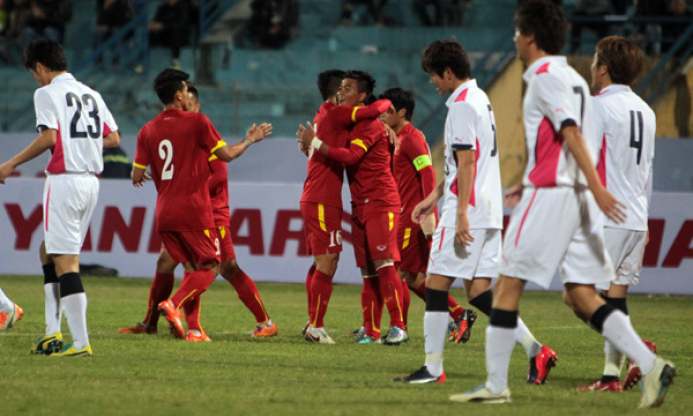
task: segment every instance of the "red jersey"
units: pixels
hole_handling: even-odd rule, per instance
[[[329,147],[328,156],[347,165],[347,173],[349,180],[352,199],[355,211],[364,212],[370,204],[377,201],[382,206],[400,207],[400,201],[393,175],[390,167],[391,161],[388,138],[382,123],[378,120],[365,120],[359,122],[352,131],[350,137],[351,141],[348,149]]]
[[[316,130],[316,136],[329,145],[341,148],[346,148],[348,142],[349,134],[348,128],[359,120],[374,119],[389,108],[390,104],[389,100],[381,100],[365,107],[356,107],[340,106],[327,102],[322,104],[314,119],[314,126]],[[342,200],[341,191],[343,183],[343,164],[330,158],[311,148],[309,149],[307,175],[304,185],[304,189],[300,202],[313,202],[342,209]]]
[[[208,183],[214,219],[216,227],[230,227],[230,222],[229,197],[228,190],[228,167],[227,163],[219,159],[215,156],[210,157],[209,165],[211,174]]]
[[[430,151],[423,134],[409,123],[397,135],[400,145],[395,151],[393,161],[393,172],[401,202],[402,209],[400,221],[400,226],[411,227],[411,214],[416,205],[424,199],[436,187],[436,178],[432,165]]]
[[[226,144],[207,117],[201,114],[176,110],[165,110],[141,129],[138,135],[134,166],[145,170],[149,165],[158,192],[156,212],[157,231],[188,231],[214,229],[214,222],[208,185],[210,170],[208,161],[210,154]]]

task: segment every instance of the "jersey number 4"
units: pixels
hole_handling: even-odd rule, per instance
[[[68,107],[76,107],[70,125],[70,138],[80,139],[89,137],[93,139],[97,139],[101,137],[102,129],[98,106],[96,100],[89,94],[82,95],[81,99],[75,94],[69,91],[66,95],[66,103]],[[92,110],[88,112],[88,116],[91,120],[87,126],[87,131],[81,131],[78,129],[80,119],[82,115],[82,109],[83,105],[87,107],[91,106]]]
[[[164,160],[164,164],[163,169],[161,173],[161,180],[168,180],[172,179],[174,171],[174,165],[172,164],[173,152],[173,147],[171,142],[167,139],[160,141],[159,145],[158,152],[161,159]]]
[[[631,127],[630,142],[630,147],[637,149],[637,153],[636,160],[638,165],[640,164],[642,151],[643,137],[643,115],[641,111],[634,111],[630,110],[630,123]],[[638,132],[638,136],[636,140],[636,116],[637,114]]]

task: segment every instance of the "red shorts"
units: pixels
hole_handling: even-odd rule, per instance
[[[397,233],[399,217],[399,210],[391,208],[389,212],[387,207],[375,212],[361,214],[352,218],[352,236],[354,251],[357,267],[364,267],[374,260],[386,259],[391,258],[396,262],[400,260],[400,253],[398,249],[397,238]]]
[[[223,226],[219,226],[217,231],[219,236],[219,249],[221,257],[222,262],[228,260],[226,259],[234,260],[236,259],[235,252],[233,245],[230,229]]]
[[[178,263],[192,262],[197,265],[201,265],[215,261],[220,262],[220,257],[218,249],[218,234],[216,229],[211,230],[179,231],[167,231],[159,232],[164,245],[173,259]]]
[[[317,255],[329,253],[338,253],[342,251],[342,229],[341,225],[342,219],[342,209],[312,202],[300,202],[301,211],[304,221],[304,227],[309,254],[313,255]]]
[[[397,239],[401,260],[395,266],[400,270],[418,274],[420,272],[426,273],[431,246],[431,239],[427,239],[419,226],[409,222],[406,227],[400,226],[398,232]]]

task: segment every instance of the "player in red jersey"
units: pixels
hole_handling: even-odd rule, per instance
[[[358,122],[351,132],[349,148],[328,145],[315,136],[315,131],[309,123],[308,130],[302,126],[298,134],[304,144],[312,147],[330,158],[347,165],[347,174],[349,179],[352,198],[352,235],[357,266],[360,267],[364,276],[372,275],[373,270],[377,271],[377,276],[367,279],[368,286],[372,287],[374,293],[380,292],[390,314],[391,327],[385,344],[398,344],[408,339],[408,335],[404,329],[402,310],[403,306],[402,286],[393,263],[399,259],[396,235],[400,204],[396,184],[391,172],[389,143],[385,129],[379,120],[364,120]],[[339,103],[348,106],[361,106],[372,93],[376,81],[368,74],[361,71],[349,71],[344,76],[338,95]],[[366,336],[372,342],[379,339],[379,329],[368,324]]]
[[[215,222],[219,232],[222,261],[220,268],[220,273],[234,288],[238,294],[239,298],[255,317],[257,324],[256,328],[253,332],[253,337],[271,337],[277,334],[277,327],[271,320],[265,309],[261,298],[253,281],[238,267],[229,230],[230,220],[228,189],[228,170],[226,163],[213,156],[209,162],[211,174],[208,184]],[[171,256],[166,248],[162,247],[157,263],[156,272],[150,291],[147,314],[142,322],[130,328],[121,328],[119,332],[132,334],[147,333],[156,333],[159,315],[157,307],[160,302],[166,300],[172,292],[174,281],[174,270],[178,264]],[[195,298],[190,304],[186,304],[186,319],[188,330],[186,340],[194,342],[210,340],[201,327],[199,321],[199,298]],[[197,89],[188,81],[188,111],[199,113],[201,106]],[[194,269],[185,269],[185,275],[192,273]]]
[[[393,106],[381,116],[381,120],[396,132],[400,147],[395,150],[393,161],[393,172],[402,204],[397,240],[400,251],[401,261],[395,264],[403,281],[404,307],[403,311],[405,327],[407,324],[409,300],[408,293],[410,289],[420,298],[425,301],[425,279],[431,244],[431,238],[436,227],[437,210],[429,214],[425,223],[420,225],[411,220],[411,214],[415,206],[431,193],[436,186],[436,176],[432,164],[430,150],[423,134],[410,123],[415,107],[414,93],[393,87],[380,94],[379,98],[389,100]],[[448,308],[454,323],[454,328],[450,333],[450,341],[466,343],[469,339],[472,326],[476,317],[474,311],[463,309],[452,296],[448,294]]]
[[[154,88],[165,107],[162,113],[143,127],[139,134],[133,172],[133,184],[137,187],[143,186],[145,181],[145,170],[150,164],[153,178],[158,192],[156,216],[157,230],[173,260],[195,270],[184,279],[178,291],[169,299],[159,303],[159,311],[165,315],[175,336],[182,339],[185,335],[181,322],[180,308],[201,295],[213,281],[217,273],[220,256],[217,248],[218,236],[214,221],[208,186],[210,171],[208,161],[210,154],[226,162],[242,155],[249,146],[271,134],[271,124],[253,125],[244,140],[233,146],[227,146],[206,116],[198,113],[187,112],[188,102],[186,79],[190,76],[182,71],[166,69],[155,78]]]
[[[308,300],[309,322],[305,332],[310,331],[310,335],[304,335],[308,341],[330,344],[334,342],[324,329],[324,318],[332,291],[332,280],[336,270],[342,245],[341,239],[343,167],[342,163],[333,160],[307,146],[303,146],[308,158],[307,176],[304,185],[304,190],[300,200],[309,251],[314,257],[314,263],[308,273],[306,283]],[[337,106],[336,96],[344,74],[342,70],[327,70],[318,75],[318,88],[324,101],[314,119],[314,125],[328,144],[344,148],[348,142],[348,129],[358,120],[369,119],[374,120],[389,107],[389,102],[377,102],[367,107],[357,107]]]

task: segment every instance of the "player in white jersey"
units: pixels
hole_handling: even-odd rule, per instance
[[[661,405],[676,372],[673,364],[654,355],[645,345],[633,329],[627,316],[598,296],[594,285],[613,281],[613,270],[603,242],[603,219],[598,209],[617,224],[626,219],[621,205],[601,184],[590,153],[597,139],[590,123],[593,116],[587,84],[566,62],[565,57],[558,56],[565,42],[567,22],[563,10],[549,0],[525,0],[515,13],[515,44],[519,56],[528,67],[523,77],[529,85],[522,105],[529,159],[523,183],[525,188],[520,201],[514,211],[504,240],[503,255],[486,338],[486,357],[488,376],[485,384],[467,392],[450,397],[453,401],[468,402],[506,403],[512,401],[507,378],[517,324],[519,301],[527,280],[548,288],[554,272],[559,268],[566,293],[577,315],[600,333],[620,351],[636,361],[645,375],[641,407],[652,407]]]
[[[20,165],[51,149],[52,156],[46,170],[47,175],[43,198],[45,252],[42,246],[42,259],[44,263],[46,306],[46,331],[32,352],[64,356],[91,356],[92,352],[87,331],[86,314],[87,301],[79,272],[79,255],[97,200],[99,185],[96,175],[103,170],[103,146],[114,147],[120,143],[116,123],[99,93],[79,82],[67,71],[67,63],[61,47],[57,42],[47,39],[39,39],[31,43],[24,52],[24,64],[41,86],[34,95],[34,99],[39,135],[27,148],[0,166],[0,184]],[[62,345],[62,335],[60,331],[60,311],[64,311],[74,342],[58,350]]]
[[[428,196],[415,207],[412,213],[412,220],[421,224],[433,210],[440,198],[444,198],[441,217],[433,237],[426,281],[426,311],[424,317],[425,349],[426,355],[425,365],[410,375],[392,380],[414,383],[446,382],[443,367],[443,353],[448,322],[448,301],[449,291],[455,279],[462,279],[469,302],[486,314],[490,313],[492,304],[491,279],[498,276],[501,249],[502,205],[500,174],[494,116],[489,99],[471,78],[469,59],[463,47],[455,41],[443,40],[431,43],[425,50],[422,59],[422,67],[440,94],[450,94],[446,103],[448,110],[445,127],[445,177]],[[540,345],[522,323],[517,331],[516,341],[523,345],[530,359],[530,382],[536,382],[536,357],[544,352],[548,361],[550,348]],[[540,367],[544,358],[539,357]]]
[[[635,42],[619,36],[611,36],[599,41],[591,68],[592,87],[600,92],[595,96],[594,102],[599,154],[597,168],[601,181],[612,194],[626,206],[628,216],[622,224],[607,219],[604,226],[604,238],[606,247],[616,272],[616,279],[609,284],[598,284],[597,289],[601,290],[605,301],[628,315],[626,300],[628,286],[637,284],[642,264],[647,237],[647,224],[649,203],[652,187],[652,179],[656,121],[654,111],[628,87],[638,76],[642,69],[644,60],[642,52]],[[579,390],[614,391],[619,392],[623,389],[632,388],[642,375],[638,366],[630,366],[626,380],[622,386],[619,377],[624,356],[608,341],[604,341],[605,365],[602,378]],[[656,352],[655,344],[645,341],[649,348]]]

